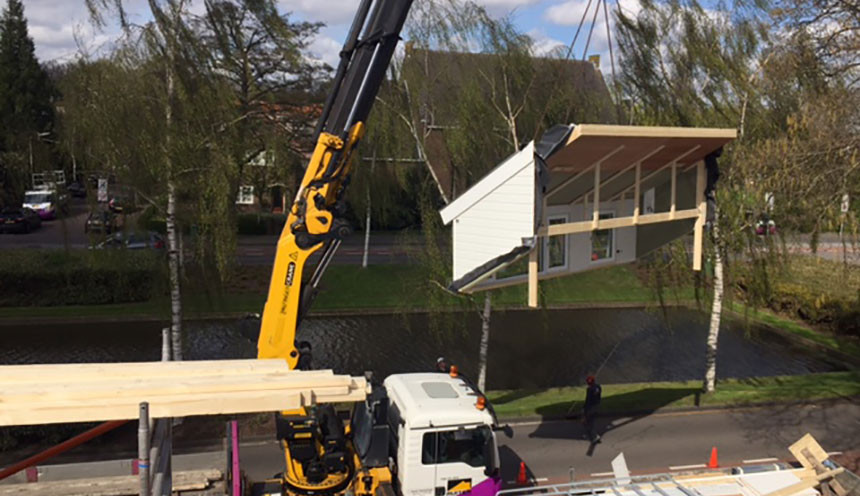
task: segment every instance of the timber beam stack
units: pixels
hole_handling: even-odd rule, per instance
[[[140,402],[149,402],[150,416],[155,418],[279,411],[322,403],[363,401],[370,389],[365,378],[334,374],[331,370],[300,371],[290,370],[284,360],[266,360],[230,360],[122,363],[70,364],[0,366],[0,426],[27,425],[138,419]]]

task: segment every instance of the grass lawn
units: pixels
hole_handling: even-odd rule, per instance
[[[701,381],[618,384],[603,385],[601,413],[648,413],[656,410],[686,408],[697,406],[709,407],[722,406],[744,406],[766,403],[785,403],[834,398],[851,398],[860,396],[860,372],[836,372],[794,376],[783,376],[746,379],[731,379],[718,382],[715,393],[708,395],[701,394]],[[492,391],[487,394],[499,417],[557,417],[580,412],[585,395],[585,387],[574,387],[533,390]]]
[[[446,293],[438,285],[431,283],[423,268],[417,265],[375,265],[364,269],[356,265],[331,265],[325,275],[312,310],[317,311],[385,310],[396,311],[425,309],[430,291],[442,295],[442,308],[456,309],[462,307],[463,299]],[[546,305],[618,303],[637,303],[648,304],[655,301],[653,293],[640,282],[631,266],[616,266],[541,282],[542,296]],[[237,291],[211,295],[191,289],[186,289],[184,301],[186,315],[192,318],[218,314],[261,312],[268,288],[269,267],[249,267],[244,269],[236,286]],[[146,302],[119,304],[36,307],[0,307],[0,318],[57,317],[163,317],[169,313],[168,297],[159,297]],[[500,289],[495,294],[494,302],[497,308],[525,306],[527,299],[525,286]]]

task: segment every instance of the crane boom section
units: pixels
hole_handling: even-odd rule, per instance
[[[267,300],[263,310],[258,346],[258,358],[284,358],[291,368],[299,367],[302,354],[295,340],[298,326],[314,297],[317,285],[341,240],[350,231],[342,215],[345,210],[344,196],[353,164],[353,155],[364,132],[364,126],[383,80],[413,0],[362,0],[340,56],[340,62],[327,100],[316,128],[316,145],[289,211],[286,223],[278,242]],[[304,277],[305,266],[313,254],[319,251],[323,252],[310,278]]]

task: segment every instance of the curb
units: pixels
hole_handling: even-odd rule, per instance
[[[800,407],[805,406],[831,406],[841,403],[851,403],[860,404],[860,395],[851,397],[840,397],[811,400],[780,402],[769,402],[727,405],[713,405],[698,407],[665,407],[652,410],[634,410],[622,412],[598,412],[595,416],[603,418],[620,418],[634,416],[646,416],[693,412],[702,414],[726,412],[738,412],[788,406]],[[528,416],[499,417],[500,422],[505,423],[532,422],[555,422],[567,420],[577,420],[581,415],[577,413],[568,415]]]

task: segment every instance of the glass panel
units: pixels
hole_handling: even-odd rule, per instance
[[[549,268],[566,267],[566,247],[567,235],[557,235],[548,238],[548,260]],[[567,222],[567,217],[559,217],[557,218],[550,218],[547,224],[552,225],[563,224]]]
[[[614,239],[613,230],[608,229],[594,231],[592,234],[592,249],[591,260],[595,261],[612,258],[614,253]],[[614,213],[599,213],[599,219],[602,220],[614,218]]]
[[[486,465],[485,454],[485,445],[493,440],[490,430],[486,425],[472,429],[461,429],[450,431],[425,433],[422,440],[422,464],[465,463],[474,467],[482,467]]]

